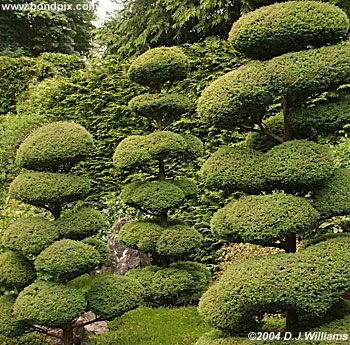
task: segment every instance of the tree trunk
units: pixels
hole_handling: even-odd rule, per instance
[[[63,329],[63,338],[62,336],[63,344],[66,345],[73,345],[74,343],[73,331],[73,327],[70,325],[64,328]]]

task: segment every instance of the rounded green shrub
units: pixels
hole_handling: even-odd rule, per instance
[[[206,186],[213,188],[220,188],[231,192],[238,191],[243,191],[251,193],[256,193],[265,188],[266,178],[262,169],[263,155],[259,152],[247,148],[231,147],[223,147],[209,157],[209,158],[204,164],[201,169],[201,175]]]
[[[93,140],[91,135],[81,126],[75,123],[57,122],[39,128],[30,134],[26,140],[22,143],[17,152],[16,160],[16,164],[21,167],[29,170],[57,172],[61,170],[67,172],[77,163],[85,159],[93,152]]]
[[[9,296],[0,296],[0,308],[1,312],[0,317],[0,335],[11,338],[18,336],[24,333],[26,329],[25,325],[14,317],[13,312],[14,298]]]
[[[184,259],[198,252],[201,246],[202,241],[202,237],[198,231],[186,225],[175,225],[164,229],[160,237],[157,242],[156,249],[157,254],[161,256],[166,257],[173,261]]]
[[[229,35],[229,39],[232,43],[235,49],[250,57],[265,60],[289,52],[303,50],[310,46],[317,47],[338,42],[345,37],[349,29],[349,20],[345,12],[333,5],[326,3],[322,3],[315,1],[292,1],[273,4],[248,13],[241,17],[238,21],[234,23]]]
[[[14,179],[10,186],[9,193],[10,197],[35,206],[42,207],[50,209],[60,207],[68,203],[78,200],[83,199],[88,196],[90,189],[90,180],[84,177],[67,174],[62,174],[46,172],[24,172]]]
[[[187,198],[188,197],[196,196],[199,190],[196,184],[193,180],[186,178],[176,178],[173,180],[169,180],[169,182],[173,183],[173,184],[182,189],[182,190]]]
[[[329,149],[323,145],[308,141],[300,140],[295,140],[283,143],[273,148],[265,154],[265,166],[264,168],[266,176],[268,176],[269,182],[273,187],[291,191],[307,191],[318,187],[327,181],[334,174],[334,159]]]
[[[95,249],[99,254],[100,257],[99,264],[100,265],[104,264],[107,261],[110,254],[110,252],[108,248],[106,243],[102,240],[96,237],[92,236],[91,237],[85,238],[82,242],[89,245]]]
[[[176,120],[182,115],[191,111],[194,110],[194,105],[189,98],[180,94],[175,94],[167,93],[165,94],[144,94],[134,97],[129,103],[129,108],[138,116],[143,116],[152,120],[162,120],[163,125],[167,125]]]
[[[342,129],[344,125],[348,124],[350,121],[350,95],[344,95],[344,96],[322,103],[317,103],[311,107],[304,107],[293,110],[288,117],[292,127],[299,131],[310,134],[316,132],[323,135],[331,134],[338,130]]]
[[[35,279],[35,273],[31,264],[23,257],[21,255],[11,251],[6,251],[0,254],[0,286],[4,288],[11,289],[21,289],[30,283]]]
[[[101,259],[98,251],[91,246],[82,242],[66,239],[54,243],[43,251],[35,260],[35,267],[39,274],[43,275],[47,275],[56,280],[62,281],[68,281],[84,273],[89,272],[99,265]]]
[[[0,336],[0,339],[1,345],[50,345],[50,344],[43,335],[38,334],[34,333],[28,333],[30,334],[25,334],[21,336],[13,338],[3,337]]]
[[[60,328],[73,320],[85,311],[87,303],[82,293],[77,289],[64,285],[43,281],[37,281],[24,289],[18,296],[15,302],[14,309],[14,316],[18,319],[29,324],[36,324],[53,328]]]
[[[350,288],[350,272],[348,268],[350,261],[350,239],[342,237],[319,243],[295,254],[279,254],[262,257],[256,257],[230,266],[224,273],[217,284],[213,285],[203,296],[199,305],[199,311],[204,320],[216,328],[231,334],[239,334],[248,320],[255,316],[260,316],[264,313],[274,313],[288,310],[292,307],[301,315],[305,314],[312,315],[316,318],[325,314]]]
[[[205,291],[208,289],[210,278],[211,280],[211,275],[206,265],[195,262],[184,261],[180,261],[171,264],[170,267],[176,269],[185,271],[191,275],[194,283],[189,290],[188,295],[188,302],[197,302]]]
[[[184,158],[188,160],[191,160],[195,158],[201,157],[204,153],[204,146],[202,141],[197,137],[191,134],[186,134],[182,135],[185,140],[187,144],[187,150],[186,154]]]
[[[59,232],[61,237],[69,239],[77,240],[81,240],[87,237],[93,236],[102,231],[108,226],[106,220],[100,211],[90,208],[82,207],[78,209],[69,209],[64,211],[61,216],[56,222]]]
[[[161,235],[164,229],[159,225],[155,223],[148,221],[133,221],[127,223],[123,225],[119,233],[118,238],[119,241],[132,248],[141,250],[150,253],[156,253],[156,248],[157,242]]]
[[[151,162],[161,159],[170,159],[185,156],[188,151],[188,145],[184,137],[178,134],[166,131],[157,131],[148,135],[142,136],[131,136],[126,138],[118,145],[113,158],[115,166],[121,171],[125,169],[145,168],[145,166]]]
[[[111,274],[107,275],[101,275],[96,278],[91,288],[86,296],[89,309],[101,317],[108,319],[119,317],[126,312],[136,308],[142,304],[144,292],[143,287],[136,281],[127,277]]]
[[[252,132],[247,135],[245,142],[245,145],[250,149],[259,151],[265,153],[280,143],[275,140],[269,136],[266,135],[261,132]],[[264,123],[266,127],[269,131],[282,138],[283,138],[284,134],[284,125],[283,112],[278,114],[270,117],[265,120]]]
[[[332,216],[342,215],[346,215],[350,213],[350,195],[349,191],[350,187],[350,170],[346,169],[337,169],[335,172],[333,177],[327,181],[323,187],[314,191],[313,196],[313,202],[312,204],[315,209],[317,209],[323,218],[328,218]]]
[[[149,266],[142,269],[134,269],[128,272],[127,276],[136,280],[142,285],[145,291],[144,299],[146,303],[153,306],[176,305],[180,305],[188,302],[191,298],[191,291],[196,285],[191,274],[185,270],[171,267],[167,268],[156,266]]]
[[[176,47],[158,47],[147,51],[143,54],[134,60],[129,69],[128,76],[133,82],[159,90],[166,82],[172,83],[185,78],[189,68],[188,59],[181,49]]]
[[[144,210],[153,214],[160,214],[163,212],[176,207],[183,201],[185,195],[181,188],[178,187],[172,183],[167,181],[159,182],[160,181],[144,182],[137,181],[126,186],[121,194],[122,201],[131,206]]]
[[[266,109],[275,102],[276,98],[285,98],[292,102],[305,100],[310,96],[350,82],[350,56],[349,41],[337,45],[281,55],[265,62],[255,61],[247,64],[222,76],[209,85],[204,91],[198,101],[198,112],[203,121],[220,128],[232,128],[253,126],[266,113]]]
[[[36,217],[32,218],[23,218],[18,220],[9,226],[9,228],[2,234],[2,243],[5,247],[18,252],[29,258],[37,255],[56,240],[57,240],[59,235],[56,223],[41,217]]]
[[[271,245],[278,240],[282,240],[289,235],[294,233],[306,236],[311,234],[317,227],[319,219],[319,214],[306,199],[283,193],[276,193],[269,195],[245,196],[237,200],[231,202],[215,214],[211,222],[211,228],[218,239],[223,238],[231,242],[240,242],[264,245]]]

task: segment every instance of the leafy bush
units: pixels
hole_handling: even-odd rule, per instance
[[[275,313],[292,307],[301,315],[305,314],[319,317],[325,314],[350,288],[350,277],[346,266],[350,258],[347,254],[350,243],[349,238],[337,238],[309,247],[303,251],[295,254],[280,254],[264,257],[257,257],[229,267],[222,276],[218,283],[210,288],[203,296],[200,302],[199,311],[207,322],[219,329],[232,334],[236,334],[240,332],[253,316],[261,316],[264,312]]]
[[[111,274],[109,275],[102,275],[97,277],[87,295],[88,307],[96,314],[106,319],[114,318],[120,316],[126,312],[136,308],[139,306],[143,299],[144,292],[142,287],[138,282],[126,277]]]
[[[10,197],[32,205],[45,208],[49,205],[49,207],[54,209],[62,206],[68,203],[87,197],[89,193],[91,185],[88,178],[66,174],[62,174],[46,172],[24,172],[14,179],[10,186],[9,193]]]
[[[285,142],[272,148],[265,156],[266,162],[265,173],[269,181],[275,188],[293,191],[309,190],[320,186],[332,176],[334,171],[334,158],[327,147],[313,142],[298,140]]]
[[[245,196],[231,202],[216,213],[212,219],[211,226],[218,239],[222,238],[231,242],[240,242],[274,246],[273,245],[276,240],[282,240],[291,234],[296,233],[302,236],[309,236],[314,232],[317,227],[319,219],[319,214],[310,204],[306,199],[283,193],[275,193],[271,195]]]
[[[138,181],[127,185],[121,194],[121,199],[127,204],[141,209],[153,214],[160,214],[163,212],[176,207],[182,202],[185,197],[183,190],[172,183],[167,181],[160,182],[156,181],[142,183]]]
[[[61,216],[56,222],[56,223],[60,236],[67,239],[80,240],[97,234],[106,228],[107,224],[106,220],[102,214],[98,211],[94,209],[85,207],[81,207],[77,209],[68,209],[63,211]]]
[[[26,329],[25,325],[16,319],[13,315],[13,310],[14,298],[9,296],[0,296],[0,306],[1,310],[0,319],[0,335],[6,337],[12,338],[17,336],[23,334]],[[3,344],[3,342],[0,343]],[[1,342],[1,337],[0,340]]]
[[[293,2],[279,3],[258,9],[243,16],[233,25],[229,35],[229,40],[232,41],[234,48],[250,57],[260,59],[268,59],[289,52],[303,50],[310,46],[319,47],[330,43],[333,44],[344,38],[348,31],[349,27],[349,20],[345,12],[344,12],[334,5],[312,1]]]
[[[31,264],[27,261],[21,255],[11,251],[6,251],[0,254],[0,287],[8,289],[20,289],[31,283],[35,278],[35,273]]]
[[[331,216],[340,215],[347,215],[350,211],[350,196],[349,192],[350,172],[348,169],[338,169],[335,173],[332,179],[331,179],[320,189],[316,190],[313,194],[313,204],[314,208],[318,210],[322,217],[327,218]]]
[[[19,337],[11,338],[0,337],[1,344],[4,345],[50,345],[48,341],[44,338],[44,336],[37,334],[30,333]]]
[[[195,254],[200,250],[202,242],[202,237],[197,230],[185,225],[174,225],[164,229],[159,238],[156,245],[156,251],[158,255],[169,258],[172,261],[180,260],[188,258]]]
[[[90,236],[92,237],[88,237],[82,240],[82,242],[94,248],[99,254],[99,265],[101,265],[107,262],[108,259],[110,254],[109,248],[107,246],[106,242],[96,237]]]
[[[232,192],[237,190],[255,193],[264,189],[266,183],[266,179],[260,166],[262,165],[262,156],[259,152],[250,149],[235,147],[222,147],[215,153],[211,155],[201,168],[201,175],[206,186],[213,188],[220,188]]]
[[[51,282],[37,281],[26,287],[17,297],[14,307],[14,315],[19,320],[31,324],[42,325],[53,328],[65,326],[69,322],[79,316],[86,308],[86,300],[80,291],[74,288]]]
[[[175,93],[177,94],[166,93],[168,94],[143,94],[139,96],[134,97],[129,103],[130,110],[138,116],[143,116],[152,120],[156,120],[159,119],[166,125],[178,119],[181,115],[185,114],[194,109],[194,105],[189,98],[185,96]]]
[[[185,78],[189,67],[187,58],[180,48],[172,47],[160,47],[149,50],[134,60],[129,69],[128,74],[129,78],[134,82],[144,86],[148,86],[152,88],[158,89],[167,82],[174,82]]]
[[[47,275],[52,279],[64,282],[72,279],[82,274],[93,270],[100,263],[101,259],[98,251],[91,246],[82,242],[66,239],[60,241],[56,241],[42,252],[39,255],[35,260],[35,267],[39,275]]]
[[[93,152],[93,141],[91,135],[81,126],[75,123],[57,122],[39,128],[32,133],[21,145],[17,151],[16,160],[16,164],[20,167],[30,170],[58,172],[61,167],[68,173],[72,166],[81,161],[86,159]]]
[[[264,62],[255,61],[228,73],[219,78],[204,90],[198,102],[198,113],[204,121],[219,128],[234,128],[242,126],[246,128],[255,124],[261,116],[265,114],[267,108],[278,98],[287,98],[291,101],[298,101],[305,100],[310,96],[350,82],[350,58],[349,41],[337,45],[304,51],[285,54]]]
[[[32,218],[22,218],[15,222],[3,233],[2,240],[3,246],[20,253],[24,255],[28,258],[38,255],[42,251],[58,239],[59,234],[58,229],[55,223],[44,218],[40,217],[34,217]]]

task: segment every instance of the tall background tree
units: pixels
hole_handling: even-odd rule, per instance
[[[95,13],[92,0],[73,0],[56,2],[51,0],[45,2],[45,4],[68,4],[74,7],[78,4],[86,6],[88,9],[76,10],[58,11],[25,9],[21,10],[4,10],[1,6],[15,4],[25,4],[29,2],[22,0],[17,1],[11,0],[0,0],[0,55],[20,55],[37,56],[44,52],[56,52],[68,54],[72,54],[87,55],[90,48],[93,27],[92,22],[95,17]],[[39,1],[33,1],[32,4],[44,5],[44,3]]]
[[[296,333],[315,325],[328,322],[330,315],[334,318],[342,316],[343,297],[350,289],[350,274],[344,266],[349,264],[350,258],[344,249],[350,247],[349,234],[343,233],[333,240],[334,233],[323,237],[319,224],[330,217],[349,214],[349,170],[337,169],[328,148],[314,141],[318,134],[331,133],[350,122],[349,111],[342,111],[350,106],[348,95],[341,95],[326,106],[314,102],[322,95],[350,82],[350,52],[348,39],[349,21],[347,15],[336,6],[314,1],[297,1],[275,4],[261,8],[243,16],[234,24],[230,32],[229,39],[237,50],[256,60],[220,77],[203,92],[198,103],[198,112],[203,120],[216,127],[247,130],[267,139],[271,145],[265,154],[259,151],[261,141],[255,141],[253,148],[244,145],[220,148],[202,167],[203,178],[209,187],[225,189],[228,193],[241,192],[241,197],[232,201],[214,215],[211,224],[212,231],[219,238],[238,243],[250,243],[283,249],[285,253],[248,260],[231,266],[217,283],[206,292],[200,303],[200,311],[207,321],[222,331],[235,336],[260,328],[266,313],[284,313],[286,317],[285,330]],[[313,239],[319,242],[302,250],[301,243]],[[271,119],[275,119],[278,126],[271,126]]]

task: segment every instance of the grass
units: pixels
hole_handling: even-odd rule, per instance
[[[142,307],[132,311],[109,323],[110,332],[106,334],[92,337],[91,342],[92,345],[188,345],[195,344],[199,337],[212,329],[203,323],[195,307],[191,307],[171,308],[157,308],[157,309]]]

